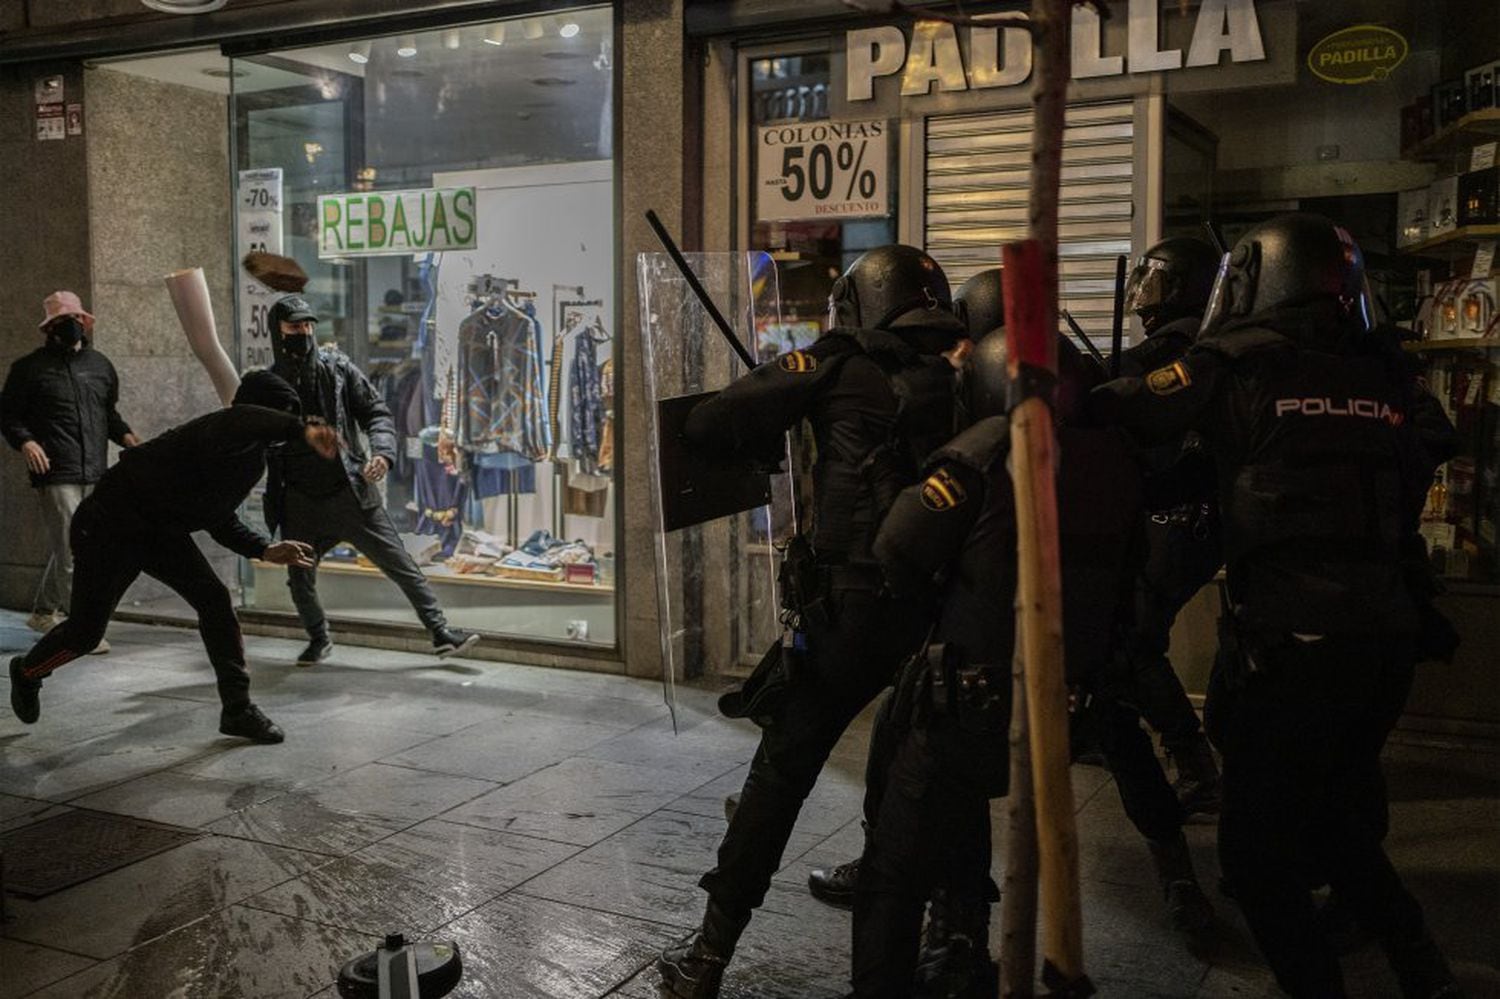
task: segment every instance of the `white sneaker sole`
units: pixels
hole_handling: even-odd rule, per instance
[[[471,648],[479,642],[480,638],[479,634],[472,634],[459,645],[445,650],[435,650],[435,653],[438,658],[447,658],[461,653]]]

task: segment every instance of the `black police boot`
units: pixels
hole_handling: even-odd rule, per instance
[[[860,859],[857,858],[827,869],[819,868],[812,871],[808,878],[808,887],[813,896],[826,904],[843,909],[853,909],[855,892],[859,877]]]
[[[1214,912],[1212,906],[1197,880],[1185,838],[1180,832],[1172,841],[1147,841],[1163,892],[1169,917],[1175,931],[1183,935],[1190,948],[1203,947],[1214,924]]]
[[[1382,942],[1392,968],[1398,980],[1404,999],[1463,999],[1464,994],[1457,982],[1445,957],[1424,925],[1417,934],[1409,939],[1393,939]]]
[[[1221,808],[1221,777],[1210,746],[1205,736],[1199,733],[1195,740],[1185,746],[1175,747],[1169,751],[1177,771],[1177,778],[1173,786],[1184,816],[1201,815],[1217,815]]]
[[[310,667],[328,659],[332,653],[333,645],[330,639],[326,635],[313,637],[307,646],[297,657],[296,663],[297,667]]]
[[[26,678],[21,671],[25,656],[15,656],[9,662],[10,694],[10,703],[17,718],[25,724],[33,724],[38,720],[40,712],[39,692],[42,686],[42,680]]]
[[[914,999],[989,999],[998,993],[998,967],[988,952],[990,906],[989,902],[971,899],[956,901],[941,889],[933,893],[913,984]]]
[[[463,630],[443,627],[433,633],[433,641],[434,653],[441,658],[445,658],[466,651],[479,641],[479,635]]]
[[[730,915],[710,899],[700,929],[684,942],[663,951],[657,959],[656,966],[661,978],[659,990],[663,999],[714,999],[718,996],[724,972],[742,932],[749,921],[749,914],[742,917]]]
[[[221,734],[249,739],[254,742],[266,744],[276,744],[284,741],[284,732],[273,722],[254,703],[248,703],[243,706],[235,709],[226,708],[222,710],[219,730]]]

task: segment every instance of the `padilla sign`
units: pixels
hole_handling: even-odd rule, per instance
[[[1333,33],[1320,40],[1310,50],[1307,59],[1308,68],[1317,77],[1328,82],[1342,84],[1360,84],[1383,80],[1406,59],[1410,47],[1403,36],[1391,29],[1378,25],[1366,24],[1352,26]]]
[[[439,251],[476,249],[476,195],[473,187],[379,192],[357,192],[318,196],[318,258],[362,256],[405,255],[423,251]]]
[[[899,74],[902,98],[931,95],[934,86],[942,93],[1020,86],[1030,78],[1032,67],[1032,40],[1027,30],[1002,24],[967,27],[969,59],[966,66],[956,27],[948,22],[918,21],[912,29],[910,44],[900,27],[888,26],[851,30],[846,35],[846,69],[847,101],[873,100],[875,79]],[[1259,62],[1267,58],[1254,0],[1201,0],[1186,50],[1162,46],[1162,0],[1128,0],[1127,52],[1110,56],[1103,53],[1103,23],[1097,13],[1084,5],[1072,7],[1072,76],[1074,80],[1217,66],[1227,50],[1231,63]]]

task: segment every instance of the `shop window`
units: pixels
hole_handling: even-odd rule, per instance
[[[538,16],[235,58],[231,112],[239,253],[261,247],[296,257],[311,277],[304,296],[318,316],[318,342],[342,352],[369,377],[392,415],[397,437],[396,462],[380,486],[386,512],[453,625],[531,639],[609,645],[615,644],[616,455],[612,11],[600,6]],[[347,538],[333,538],[317,579],[322,604],[334,622],[414,622],[407,600]],[[239,275],[236,347],[243,366],[275,363],[266,307],[275,299]],[[253,608],[291,613],[293,606],[282,569],[256,564],[247,567],[246,601]]]

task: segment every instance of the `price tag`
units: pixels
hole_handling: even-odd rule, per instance
[[[757,131],[757,219],[771,221],[882,216],[888,214],[888,123],[880,120],[860,121],[827,120],[764,126]]]
[[[1477,249],[1470,278],[1480,280],[1488,278],[1493,268],[1496,249],[1496,241],[1492,240],[1480,243]]]
[[[1493,141],[1474,146],[1471,152],[1470,172],[1488,169],[1494,166],[1497,161],[1497,146],[1500,146],[1500,141]]]
[[[235,203],[240,255],[255,251],[283,253],[282,171],[279,167],[240,171]],[[278,295],[237,267],[235,271],[238,291],[239,361],[241,369],[270,366],[273,360],[268,314]]]

